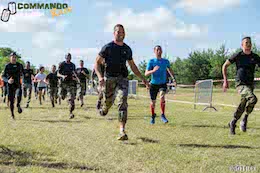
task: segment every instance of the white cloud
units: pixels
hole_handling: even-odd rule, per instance
[[[215,12],[220,11],[226,8],[231,8],[239,6],[242,2],[247,0],[180,0],[175,4],[173,5],[174,9],[179,8],[184,9],[186,12],[191,13],[202,14],[211,13]]]
[[[153,35],[164,34],[171,34],[176,37],[187,38],[199,36],[207,33],[207,26],[202,26],[195,24],[187,24],[180,20],[176,18],[172,12],[166,8],[160,7],[151,11],[145,12],[136,13],[131,9],[122,9],[117,12],[110,12],[106,17],[106,22],[105,31],[110,32],[113,30],[114,25],[120,23],[124,25],[126,29],[127,34],[132,35],[144,35],[148,34],[149,36]]]

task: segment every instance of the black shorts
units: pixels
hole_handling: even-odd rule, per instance
[[[159,91],[163,91],[166,92],[167,90],[167,84],[165,83],[166,84],[154,85],[156,84],[151,84],[150,89],[150,96],[151,100],[156,100],[157,95]]]
[[[46,90],[46,87],[38,87],[38,91]]]

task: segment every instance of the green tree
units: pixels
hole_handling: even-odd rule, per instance
[[[225,46],[226,45],[221,45],[219,49],[215,51],[215,52],[212,56],[210,60],[211,67],[210,72],[210,77],[213,79],[221,79],[223,78],[222,71],[222,67],[226,60],[229,56],[228,55],[228,51]]]
[[[5,66],[9,61],[10,63],[9,55],[13,52],[15,52],[15,51],[10,48],[0,48],[0,72],[2,72],[4,70]],[[24,61],[21,59],[21,55],[20,54],[16,52],[16,53],[17,55],[17,61],[24,65]]]

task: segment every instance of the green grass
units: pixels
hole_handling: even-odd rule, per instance
[[[78,101],[74,120],[69,120],[67,104],[63,101],[62,105],[52,109],[49,101],[40,107],[36,99],[32,101],[31,108],[27,109],[21,114],[16,113],[16,121],[11,120],[9,111],[3,103],[0,104],[0,172],[64,172],[68,173],[75,172],[139,172],[156,173],[160,172],[193,173],[220,173],[230,172],[230,166],[255,166],[256,172],[260,172],[260,124],[259,111],[253,112],[249,119],[249,128],[247,133],[241,133],[237,127],[237,135],[230,137],[227,125],[235,108],[216,105],[217,111],[209,110],[202,112],[203,106],[199,106],[195,111],[192,104],[173,103],[167,100],[166,113],[170,123],[166,125],[160,121],[159,115],[156,119],[156,124],[152,126],[149,123],[149,102],[148,98],[138,97],[134,99],[129,99],[129,116],[127,126],[128,141],[124,142],[115,140],[118,134],[117,110],[114,105],[106,117],[99,117],[95,110],[96,96],[86,96],[84,108],[79,108]],[[223,94],[216,90],[213,96],[214,102],[229,104],[237,103],[238,96],[233,92]],[[167,99],[193,101],[193,89],[178,89],[176,95],[168,94]],[[147,92],[140,89],[141,95],[148,96]],[[158,101],[156,109],[157,115],[160,114]],[[22,103],[25,105],[25,98]]]

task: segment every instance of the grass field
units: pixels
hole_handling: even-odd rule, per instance
[[[234,90],[225,93],[215,90],[213,97],[213,104],[219,111],[208,110],[202,113],[203,105],[194,110],[193,105],[167,101],[166,114],[170,122],[165,125],[160,120],[158,115],[156,119],[156,124],[152,126],[149,123],[150,116],[149,105],[149,99],[142,96],[148,96],[147,91],[139,89],[138,97],[129,99],[129,116],[127,126],[128,141],[124,142],[116,140],[118,133],[117,111],[114,105],[106,117],[101,117],[97,115],[95,108],[96,96],[86,96],[84,108],[79,108],[78,101],[74,119],[69,121],[68,108],[65,102],[53,109],[48,101],[40,107],[37,100],[33,100],[29,108],[21,114],[16,113],[16,120],[11,120],[9,111],[3,103],[0,104],[0,172],[62,172],[66,173],[83,172],[131,172],[136,173],[140,172],[155,173],[161,172],[169,173],[173,172],[180,173],[216,173],[235,172],[235,166],[240,166],[246,172],[260,172],[260,111],[253,112],[249,119],[248,132],[243,134],[237,127],[237,135],[230,137],[227,125],[235,108],[218,104],[237,105],[239,98]],[[166,97],[171,100],[177,100],[193,102],[194,96],[192,89],[178,89],[175,95],[170,94]],[[159,103],[156,108],[157,115],[160,114]],[[255,92],[260,99],[260,92]],[[260,102],[255,106],[260,108]],[[25,106],[25,98],[22,105]]]

